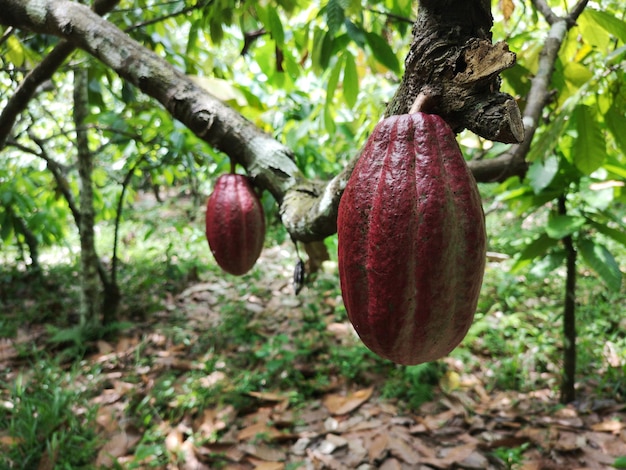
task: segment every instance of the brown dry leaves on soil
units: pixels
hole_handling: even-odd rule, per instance
[[[558,407],[552,390],[537,390],[533,393],[503,392],[487,393],[478,373],[469,374],[460,363],[447,358],[447,371],[436,388],[433,400],[412,411],[394,400],[383,400],[375,379],[368,384],[350,383],[338,376],[316,397],[294,408],[288,392],[272,389],[271,385],[248,394],[254,405],[239,410],[228,404],[206,408],[192,407],[174,421],[164,420],[158,423],[158,433],[169,456],[168,469],[195,470],[221,468],[231,470],[342,469],[508,469],[501,449],[523,449],[521,469],[607,469],[618,457],[626,455],[626,407],[611,400],[587,400],[575,406]],[[97,342],[97,352],[88,359],[100,365],[103,372],[97,382],[100,392],[92,401],[99,406],[96,422],[104,443],[98,454],[96,465],[106,468],[136,463],[135,450],[145,431],[128,412],[130,399],[139,396],[148,397],[163,372],[175,372],[180,379],[172,386],[181,388],[186,374],[203,369],[207,356],[192,351],[193,334],[219,325],[218,295],[236,290],[223,279],[194,285],[168,301],[167,309],[155,316],[151,323],[129,332],[115,343]],[[305,304],[294,296],[288,283],[290,272],[280,272],[275,278],[270,299],[247,294],[246,305],[258,322],[266,322],[266,329],[288,334],[299,325],[292,317]],[[327,332],[339,342],[356,341],[350,324],[336,321],[332,311],[339,299],[325,299]],[[178,343],[162,331],[172,311],[184,314],[192,340]],[[202,378],[201,386],[209,390],[229,380],[228,370],[217,368]],[[14,345],[4,342],[0,346],[0,359],[6,363],[13,358]],[[137,368],[133,356],[152,357],[150,365]],[[277,253],[266,249],[262,263],[269,267]],[[151,457],[147,457],[139,468],[150,468]],[[174,399],[169,406],[176,408],[180,403]],[[305,290],[302,295],[321,296]]]

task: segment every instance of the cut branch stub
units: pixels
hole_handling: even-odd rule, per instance
[[[503,41],[492,45],[489,30],[493,22],[489,8],[482,1],[452,0],[436,2],[422,0],[413,32],[414,39],[405,63],[406,69],[403,79],[385,115],[406,114],[418,95],[426,89],[439,95],[436,108],[433,112],[443,117],[456,133],[466,128],[485,138],[506,143],[518,143],[523,140],[524,132],[521,114],[513,97],[500,91],[500,72],[515,65],[516,56]],[[461,17],[457,12],[466,12]]]

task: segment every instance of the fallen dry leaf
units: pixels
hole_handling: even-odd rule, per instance
[[[113,466],[117,458],[127,454],[128,451],[138,443],[141,438],[141,435],[131,432],[122,431],[112,436],[100,450],[96,460],[96,466],[109,467]]]
[[[285,451],[277,448],[266,446],[268,445],[262,444],[257,445],[251,444],[245,444],[240,446],[241,450],[250,455],[258,458],[265,461],[271,461],[273,462],[284,461],[286,457]]]
[[[339,394],[329,394],[324,397],[323,404],[333,415],[342,415],[347,414],[359,407],[371,397],[374,389],[371,386],[370,388],[359,390],[344,396]]]
[[[249,460],[254,466],[254,470],[282,470],[285,468],[285,464],[281,462],[269,462],[250,458]]]
[[[440,454],[435,458],[422,457],[422,463],[434,466],[438,468],[451,468],[468,458],[476,449],[476,444],[465,444],[458,446],[441,449]]]
[[[259,436],[263,436],[263,440],[271,440],[275,438],[280,436],[281,434],[277,429],[271,426],[266,422],[259,423],[255,423],[240,430],[237,435],[237,440],[248,440],[253,439]]]
[[[420,462],[420,456],[414,449],[401,439],[393,437],[389,437],[388,446],[390,453],[399,458],[408,464],[414,465]]]
[[[369,446],[368,450],[368,454],[370,462],[379,461],[383,456],[383,454],[387,449],[389,441],[389,437],[386,433],[384,434],[378,434],[373,440]]]
[[[590,426],[593,431],[604,432],[618,433],[626,427],[626,424],[623,422],[611,419],[594,424]]]
[[[320,452],[313,450],[307,449],[307,454],[309,458],[314,462],[320,462],[325,466],[321,468],[331,470],[350,470],[349,468],[331,456],[323,454]],[[318,466],[313,468],[319,468]]]

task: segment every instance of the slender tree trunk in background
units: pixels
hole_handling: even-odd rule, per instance
[[[9,214],[12,214],[18,230],[23,236],[27,246],[28,246],[31,262],[28,268],[30,272],[38,274],[40,273],[38,241],[34,233],[29,228],[25,220],[20,217],[15,215],[10,205],[5,208]],[[18,239],[18,243],[21,247],[21,244]],[[26,262],[25,256],[23,261]]]
[[[560,401],[564,404],[569,403],[575,400],[575,383],[577,352],[576,347],[576,324],[575,319],[576,297],[575,293],[576,287],[576,269],[577,253],[573,243],[572,236],[568,235],[562,239],[565,248],[566,256],[566,279],[563,318],[564,350],[563,351],[563,375],[561,387]],[[559,213],[565,216],[567,212],[565,196],[562,196],[559,200]]]
[[[78,170],[80,181],[80,219],[79,228],[81,252],[81,277],[80,320],[81,324],[92,322],[98,322],[98,312],[100,285],[98,273],[98,259],[95,247],[95,212],[93,204],[93,184],[92,180],[93,164],[93,157],[89,149],[87,132],[84,123],[89,113],[88,106],[87,88],[88,84],[87,69],[76,69],[74,83],[74,119],[76,130],[76,138],[78,162]]]

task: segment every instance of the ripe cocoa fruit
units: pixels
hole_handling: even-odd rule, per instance
[[[368,140],[345,189],[338,209],[338,263],[343,300],[350,320],[365,345],[379,355],[400,364],[411,365],[435,360],[446,355],[462,341],[472,323],[483,278],[486,254],[486,234],[481,200],[476,183],[461,153],[453,132],[441,116],[419,113],[390,116],[379,123]]]
[[[262,250],[265,234],[265,220],[263,208],[259,199],[247,177],[243,175],[231,173],[222,175],[217,179],[214,190],[208,198],[206,212],[206,235],[209,246],[217,263],[224,271],[236,275],[242,275],[252,269]]]

